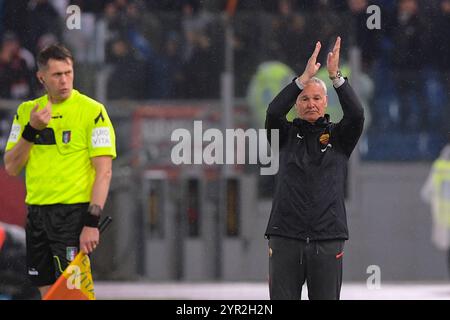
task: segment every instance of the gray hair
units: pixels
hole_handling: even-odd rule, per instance
[[[326,96],[327,94],[327,88],[325,82],[320,79],[316,77],[313,77],[309,79],[305,84],[305,86],[310,83],[314,83],[319,84],[323,89]]]

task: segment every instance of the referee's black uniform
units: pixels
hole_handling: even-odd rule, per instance
[[[279,129],[280,145],[280,164],[277,176],[271,213],[265,235],[269,239],[270,299],[300,299],[302,286],[306,279],[310,299],[339,299],[342,277],[342,261],[344,241],[348,239],[348,232],[344,199],[344,193],[348,160],[362,132],[364,121],[363,107],[347,80],[336,89],[344,115],[340,123],[330,123],[328,114],[319,119],[313,124],[298,118],[289,123],[285,117],[292,107],[301,91],[294,81],[284,88],[274,99],[267,110],[266,129]]]

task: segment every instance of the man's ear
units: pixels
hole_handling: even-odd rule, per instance
[[[39,71],[37,71],[36,74],[36,76],[41,84],[43,84],[46,82],[43,80],[43,76],[41,72]]]

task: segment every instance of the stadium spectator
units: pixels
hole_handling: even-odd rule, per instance
[[[32,57],[28,51],[21,47],[18,37],[12,33],[9,32],[4,34],[3,38],[0,44],[0,97],[10,99],[23,99],[31,97],[33,94],[34,80],[34,61]]]
[[[394,24],[394,30],[392,34],[392,40],[393,44],[392,53],[392,65],[395,77],[395,85],[398,96],[399,106],[399,114],[400,118],[399,125],[400,129],[406,132],[412,132],[426,129],[428,111],[427,109],[423,82],[425,78],[423,72],[425,65],[425,33],[426,29],[420,11],[418,0],[398,0],[398,10]]]
[[[145,63],[137,59],[134,55],[129,43],[123,38],[111,40],[108,50],[107,62],[113,67],[112,72],[109,77],[107,86],[108,90],[108,99],[141,99],[144,97],[145,77],[146,76]]]
[[[438,12],[437,16],[431,19],[432,29],[430,33],[432,41],[430,45],[430,50],[435,52],[435,48],[439,48],[438,54],[433,56],[432,63],[434,63],[437,71],[439,72],[440,76],[437,83],[443,86],[442,90],[444,95],[442,104],[437,112],[440,116],[439,117],[441,126],[441,132],[445,132],[449,131],[448,122],[444,119],[448,119],[450,115],[450,40],[450,0],[440,0],[439,3]],[[433,92],[428,92],[428,94],[433,94]],[[436,98],[436,93],[434,93]]]
[[[277,59],[295,70],[302,70],[305,65],[299,65],[308,59],[308,49],[306,44],[311,42],[305,26],[305,17],[297,12],[294,7],[291,0],[278,0],[278,12],[272,17],[272,34],[271,41],[269,44],[273,59]]]
[[[32,0],[28,2],[27,11],[27,28],[24,34],[23,43],[26,43],[32,53],[37,54],[38,50],[37,45],[39,40],[42,35],[52,33],[59,41],[61,38],[63,27],[63,21],[58,12],[48,0]]]
[[[180,36],[175,32],[173,32],[168,34],[163,47],[162,57],[161,60],[162,76],[159,80],[160,84],[160,93],[163,98],[168,98],[177,99],[183,97],[184,84],[186,81],[186,76],[183,69],[183,65],[181,57],[182,56],[181,49],[181,43]]]
[[[213,21],[213,17],[208,13],[203,10],[199,11],[199,5],[194,1],[186,1],[182,6],[182,27],[184,38],[183,53],[184,71],[188,78],[185,84],[186,88],[185,95],[186,98],[209,98],[218,97],[219,93],[219,88],[218,81],[210,81],[210,74],[218,74],[223,70],[218,70],[216,66],[220,66],[220,61],[216,61],[215,47],[208,29]]]

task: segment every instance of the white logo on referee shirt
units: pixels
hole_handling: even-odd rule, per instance
[[[21,125],[19,124],[13,124],[11,130],[8,140],[8,142],[16,143],[19,139],[21,130]]]
[[[111,142],[110,131],[109,127],[97,127],[92,130],[92,138],[91,140],[93,148],[104,147],[110,147],[112,146]]]

